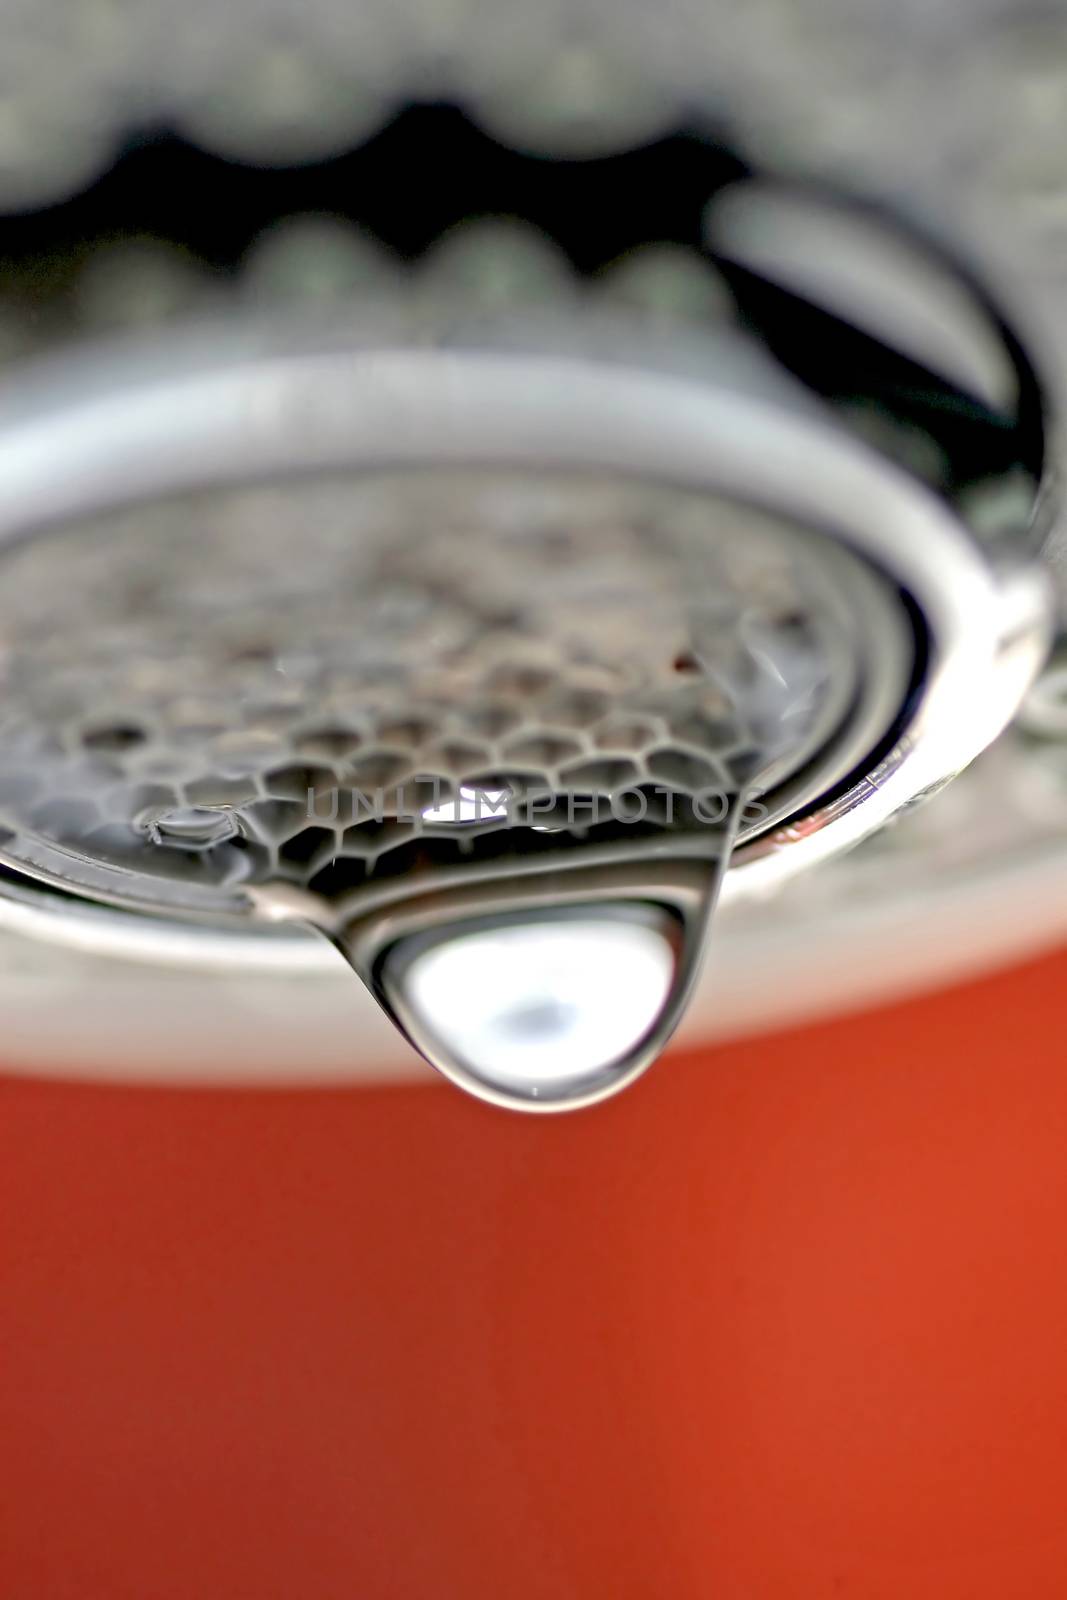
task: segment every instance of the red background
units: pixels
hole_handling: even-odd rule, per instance
[[[931,1000],[665,1063],[619,1102],[572,1118],[524,1120],[478,1106],[445,1087],[298,1094],[137,1091],[8,1080],[0,1118],[2,1205],[0,1591],[10,1600],[566,1600],[815,1600],[1049,1600],[1067,1595],[1067,1093],[1061,1019],[1067,955]]]

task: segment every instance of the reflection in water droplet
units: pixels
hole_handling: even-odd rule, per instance
[[[579,1021],[578,1007],[566,1005],[550,994],[537,998],[533,998],[525,1005],[517,1005],[509,1015],[501,1018],[502,1030],[519,1040],[530,1041],[542,1040],[551,1041],[567,1028],[573,1028]]]
[[[656,925],[641,907],[632,907],[632,919],[586,911],[582,915],[530,921],[447,935],[410,959],[400,980],[408,1004],[426,1037],[491,1088],[519,1095],[537,1090],[556,1099],[572,1094],[609,1067],[626,1060],[653,1028],[670,995],[677,965],[667,924]]]

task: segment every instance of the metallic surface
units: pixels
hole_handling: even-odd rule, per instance
[[[233,965],[328,969],[293,923],[312,922],[352,954],[363,918],[402,915],[405,896],[524,875],[529,848],[577,866],[590,849],[575,828],[529,829],[495,870],[505,830],[439,814],[476,788],[604,800],[623,780],[691,799],[708,781],[767,803],[743,824],[723,902],[753,904],[938,791],[1007,725],[1039,667],[1048,639],[1048,593],[1035,557],[1052,515],[1048,476],[1035,507],[1032,372],[980,281],[1039,289],[1018,325],[1030,340],[1055,295],[1046,268],[1048,191],[1017,221],[1010,273],[984,225],[1028,180],[969,133],[984,72],[1007,86],[1019,152],[1056,99],[1056,26],[949,12],[891,20],[882,5],[707,12],[682,4],[655,30],[617,8],[571,5],[534,18],[363,8],[355,19],[319,4],[292,26],[284,5],[256,29],[206,16],[196,45],[148,5],[117,30],[104,8],[72,7],[55,35],[12,6],[0,102],[10,127],[0,205],[61,196],[107,161],[121,130],[174,128],[232,161],[311,162],[372,136],[399,102],[448,98],[517,151],[596,159],[680,126],[720,135],[761,173],[709,203],[704,235],[721,267],[653,239],[587,290],[549,241],[509,224],[475,222],[446,235],[412,276],[362,231],[326,218],[278,218],[248,253],[235,286],[158,240],[108,246],[60,274],[33,335],[0,304],[0,341],[18,355],[120,325],[135,339],[18,371],[0,395],[6,592],[0,853],[9,870],[10,916],[106,952],[138,943],[180,966],[196,938]],[[793,298],[797,316],[847,326],[1017,433],[1017,461],[970,477],[949,434],[873,389],[826,396],[817,370],[785,371],[769,329],[731,299],[745,273]],[[551,519],[580,525],[583,553],[618,575],[593,643],[574,647],[591,595],[550,569]],[[597,838],[640,900],[678,839]],[[311,818],[312,800],[371,783],[387,792],[383,830]],[[716,529],[715,547],[679,540],[664,488]],[[845,182],[864,205],[767,184],[774,174]],[[81,42],[70,96],[25,97]],[[410,828],[396,795],[429,779],[434,792]],[[359,642],[346,635],[345,581],[361,592]],[[965,43],[949,95],[922,92]],[[377,935],[355,963],[373,987],[383,947]],[[431,559],[420,528],[441,516],[450,531]],[[720,611],[701,620],[688,595],[716,591]],[[146,329],[192,315],[170,344]],[[878,213],[883,203],[919,226],[914,236]],[[14,289],[37,304],[33,263]],[[294,559],[285,529],[312,528]],[[427,686],[453,677],[452,701]]]
[[[609,361],[448,352],[338,350],[335,335],[328,350],[241,350],[230,360],[206,345],[159,365],[144,357],[113,366],[102,377],[86,362],[83,394],[62,369],[9,389],[0,483],[9,512],[4,540],[95,507],[258,474],[385,465],[506,461],[657,476],[744,502],[752,498],[773,515],[832,533],[914,595],[930,635],[931,659],[918,727],[890,752],[876,781],[864,781],[798,838],[783,832],[763,846],[762,881],[787,869],[789,845],[806,858],[833,847],[816,837],[831,822],[851,840],[884,821],[902,800],[950,776],[999,730],[1037,664],[1043,647],[1044,600],[1040,581],[1026,569],[1000,576],[984,561],[979,546],[933,499],[846,436],[793,408],[730,384],[721,388]],[[50,464],[59,457],[78,467],[58,480]]]
[[[730,1039],[887,1001],[994,970],[1006,961],[1032,956],[1067,938],[1067,763],[1062,745],[1010,731],[933,803],[906,815],[849,853],[763,897],[743,894],[744,872],[727,873],[716,921],[716,936],[678,1036],[683,1046]],[[215,1084],[365,1085],[424,1080],[431,1073],[352,977],[340,953],[294,926],[245,934],[117,912],[42,890],[9,889],[0,900],[0,1003],[4,1012],[8,1070],[53,1076],[89,1075],[101,1081]]]
[[[555,794],[609,793],[640,789],[662,809],[690,793],[762,778],[761,825],[819,795],[813,764],[844,777],[879,737],[904,696],[912,647],[888,597],[858,563],[751,511],[648,484],[426,468],[405,476],[389,472],[196,496],[77,523],[24,543],[7,558],[0,615],[6,646],[0,815],[16,833],[3,848],[10,862],[146,904],[229,909],[250,885],[285,881],[334,899],[422,837],[465,855],[501,821],[455,815],[456,796],[474,788],[528,798],[546,824]],[[784,685],[792,726],[778,730],[771,716]]]

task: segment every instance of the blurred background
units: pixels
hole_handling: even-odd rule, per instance
[[[1067,1566],[1061,1490],[1067,1459],[1066,1091],[1060,1021],[1067,952],[928,998],[729,1046],[670,1054],[636,1089],[598,1110],[548,1122],[496,1113],[443,1086],[299,1092],[152,1090],[8,1079],[1,1092],[0,1177],[3,1204],[0,1559],[6,1593],[20,1597],[398,1597],[721,1596],[736,1600],[1059,1598]]]

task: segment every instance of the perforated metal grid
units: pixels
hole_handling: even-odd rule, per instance
[[[472,820],[463,795],[472,789],[524,804],[523,849],[546,849],[618,820],[613,799],[626,790],[652,828],[693,826],[693,796],[706,804],[754,782],[767,791],[749,826],[799,799],[810,767],[847,725],[863,695],[851,592],[853,557],[759,514],[663,487],[550,476],[430,472],[219,491],[143,506],[34,538],[5,556],[0,594],[0,819],[5,859],[83,889],[152,904],[228,904],[248,885],[284,881],[333,897],[377,876],[492,851],[517,820],[487,811]]]

